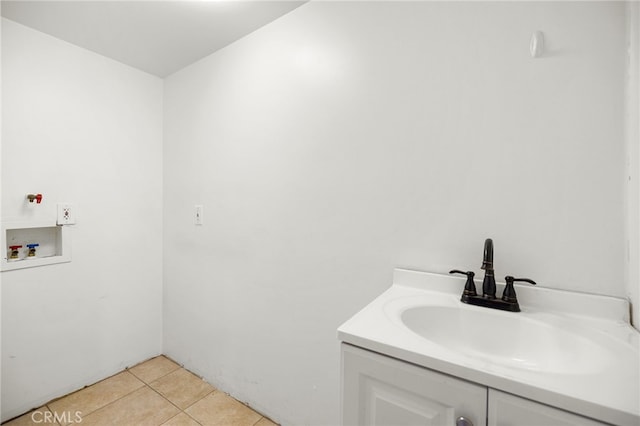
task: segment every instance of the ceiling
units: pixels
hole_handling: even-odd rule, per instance
[[[305,2],[288,0],[280,1],[209,0],[155,1],[126,0],[98,1],[58,1],[2,0],[1,12],[3,17],[155,75],[165,77],[194,62],[224,47],[289,12]]]

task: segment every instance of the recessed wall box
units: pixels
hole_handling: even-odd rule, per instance
[[[31,223],[18,222],[14,223],[2,223],[1,231],[2,247],[2,257],[0,263],[0,271],[5,271],[67,262],[71,262],[71,228],[66,226],[59,226],[51,222],[37,222]],[[24,247],[37,244],[37,255],[29,257],[28,251]],[[22,246],[18,251],[17,259],[11,247]]]

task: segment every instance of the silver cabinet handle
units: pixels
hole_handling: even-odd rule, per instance
[[[456,420],[456,426],[473,426],[473,422],[470,420],[462,416]]]

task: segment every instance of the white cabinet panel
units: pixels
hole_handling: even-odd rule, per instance
[[[489,407],[488,426],[601,426],[606,424],[593,420],[552,407],[489,388]]]
[[[455,419],[461,416],[469,419],[476,425],[484,425],[486,421],[486,408],[487,388],[372,352],[342,344],[342,412],[344,425],[406,426],[411,425],[455,425]]]

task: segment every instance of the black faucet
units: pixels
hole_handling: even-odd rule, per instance
[[[474,271],[451,270],[449,274],[463,274],[467,276],[467,279],[461,299],[463,303],[503,310],[515,312],[519,312],[520,309],[513,284],[517,281],[529,283],[535,285],[535,281],[525,278],[515,278],[511,276],[505,277],[506,285],[501,299],[495,298],[496,287],[493,264],[493,240],[489,238],[485,240],[482,267],[485,271],[483,283],[483,296],[477,295],[474,280]]]
[[[493,242],[491,238],[486,239],[484,244],[483,261],[481,269],[485,270],[485,274],[483,282],[483,297],[491,299],[495,299],[496,287],[493,265]]]

